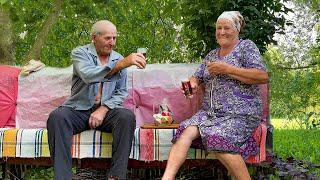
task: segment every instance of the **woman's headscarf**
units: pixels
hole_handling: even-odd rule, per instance
[[[242,24],[244,23],[244,21],[243,16],[239,13],[241,12],[235,11],[226,11],[224,12],[219,16],[217,20],[222,19],[226,19],[230,21],[237,30],[239,32],[240,32]]]

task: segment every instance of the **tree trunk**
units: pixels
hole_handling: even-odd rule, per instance
[[[61,5],[62,7],[63,0],[55,0],[53,5],[52,9],[43,25],[41,30],[36,37],[36,39],[29,53],[24,60],[24,64],[25,63],[32,59],[36,60],[40,60],[41,52],[42,47],[44,46],[49,33],[53,26],[56,22],[58,19],[59,14],[61,10]]]
[[[5,64],[10,65],[14,64],[13,47],[12,37],[11,22],[9,15],[8,11],[7,13],[0,5],[0,64]]]

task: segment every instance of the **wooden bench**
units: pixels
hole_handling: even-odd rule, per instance
[[[70,85],[72,68],[47,68],[26,77],[18,77],[19,68],[14,67],[0,66],[0,83],[9,85],[3,86],[0,92],[0,102],[9,102],[10,110],[14,107],[10,117],[11,121],[9,125],[5,123],[0,130],[0,156],[1,162],[5,171],[8,169],[10,164],[26,164],[46,166],[51,166],[47,141],[47,132],[45,128],[47,116],[52,110],[60,105],[68,96],[70,92]],[[150,129],[142,128],[143,125],[153,123],[152,115],[154,110],[161,102],[165,98],[169,101],[169,106],[174,114],[175,123],[179,123],[183,120],[192,116],[200,106],[203,92],[200,91],[191,101],[184,98],[180,91],[180,80],[191,75],[199,64],[151,64],[144,70],[133,68],[128,68],[128,82],[129,94],[124,103],[125,107],[129,108],[135,113],[137,120],[137,126],[130,156],[129,167],[136,168],[164,168],[171,145],[171,140],[176,130],[175,128],[157,129],[152,128]],[[108,168],[108,163],[111,157],[112,139],[111,134],[93,130],[88,130],[73,137],[72,155],[74,159],[74,165],[83,168],[87,167],[102,168]],[[258,164],[270,161],[268,152],[272,152],[272,128],[269,123],[268,85],[260,85],[264,108],[260,126],[255,130],[255,138],[260,147],[260,151],[256,156],[252,156],[245,161],[249,164]],[[205,158],[205,152],[200,149],[190,149],[188,159],[185,164],[188,166],[209,166],[216,165],[214,156],[210,155]],[[6,99],[2,94],[9,94],[6,92],[10,92],[12,96]],[[12,126],[12,118],[16,123]],[[6,120],[0,119],[7,122],[9,118]]]

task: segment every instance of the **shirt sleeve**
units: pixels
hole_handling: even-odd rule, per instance
[[[261,55],[258,48],[255,44],[255,43],[250,40],[244,40],[243,44],[242,45],[242,52],[241,63],[244,68],[255,68],[257,69],[266,71],[266,67],[262,60]]]
[[[77,48],[72,51],[71,56],[73,62],[73,66],[77,74],[86,84],[90,84],[99,82],[106,81],[105,77],[107,74],[111,69],[112,68],[107,65],[99,66],[96,65],[95,61],[97,61],[96,57],[91,56],[82,49],[81,48]]]

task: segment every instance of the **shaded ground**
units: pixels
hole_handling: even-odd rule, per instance
[[[262,164],[258,166],[249,166],[249,171],[253,179],[259,180],[280,179],[299,179],[313,180],[320,179],[320,165],[316,165],[302,160],[296,160],[292,158],[282,159],[274,156],[271,164]],[[226,169],[221,164],[213,167],[200,168],[190,167],[191,168],[185,167],[181,169],[175,179],[193,180],[196,179],[202,180],[211,179],[219,180],[220,179],[225,180],[231,179]],[[6,173],[6,179],[53,179],[53,167],[36,167],[20,165],[11,165],[5,174],[0,169],[0,173],[3,179]],[[128,169],[128,180],[153,179],[160,179],[165,169]],[[107,170],[87,169],[76,169],[74,180],[87,179],[101,180],[106,178]]]
[[[320,174],[320,165],[315,165],[305,161],[301,160],[296,160],[292,158],[282,159],[275,156],[274,157],[271,164],[264,164],[257,166],[249,166],[249,171],[253,179],[259,180],[280,179],[312,180],[316,180],[320,179],[320,176],[315,174],[315,170]],[[216,168],[185,168],[181,169],[176,177],[177,179],[192,180],[197,179],[201,180],[212,179],[220,179],[225,180],[231,179],[226,169],[222,167]],[[145,169],[130,169],[128,175],[128,179],[134,180],[143,179],[159,179],[163,173],[164,169],[155,169],[151,170]],[[94,171],[86,169],[77,170],[77,176],[75,176],[75,179],[104,179],[106,175],[106,171]]]
[[[313,164],[309,162],[307,162],[303,160],[295,160],[294,158],[290,157],[286,159],[278,158],[275,156],[271,165],[270,164],[270,168],[272,168],[277,172],[277,176],[283,178],[304,179],[320,179],[320,165]]]

